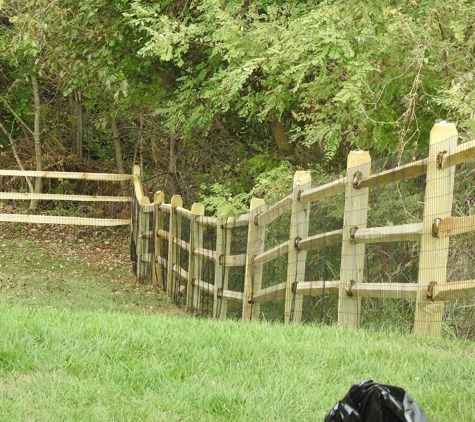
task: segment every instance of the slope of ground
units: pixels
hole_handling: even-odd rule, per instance
[[[169,299],[149,285],[138,285],[131,269],[128,252],[128,228],[105,229],[21,224],[2,224],[0,239],[0,399],[0,420],[70,421],[139,421],[320,421],[335,403],[342,398],[353,383],[368,379],[403,387],[434,421],[474,422],[475,418],[474,386],[475,364],[474,342],[445,339],[420,338],[387,331],[344,330],[338,327],[294,326],[217,321],[174,316],[184,314],[175,308]]]
[[[18,223],[1,223],[0,240],[0,302],[77,309],[97,309],[140,312],[180,313],[163,293],[149,285],[138,285],[131,269],[129,246],[129,227],[107,228],[66,226],[56,225],[38,225]]]

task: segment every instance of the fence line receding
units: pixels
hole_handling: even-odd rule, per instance
[[[433,127],[430,136],[429,156],[371,174],[372,164],[370,154],[364,150],[349,153],[346,176],[321,186],[312,187],[310,172],[295,173],[292,193],[271,206],[260,199],[253,199],[248,214],[229,218],[205,216],[203,205],[194,204],[190,210],[183,208],[181,197],[173,196],[167,204],[163,192],[157,192],[152,203],[143,193],[138,166],[134,171],[134,192],[132,200],[132,243],[136,251],[137,275],[144,281],[151,279],[154,284],[164,287],[168,295],[184,305],[191,312],[202,312],[204,305],[216,319],[223,319],[231,314],[243,320],[266,318],[270,301],[279,312],[279,319],[287,324],[308,320],[308,309],[317,314],[324,309],[324,301],[333,298],[335,305],[334,319],[342,326],[359,327],[367,309],[373,307],[382,313],[385,300],[410,302],[403,306],[412,307],[414,333],[441,336],[445,303],[475,298],[475,276],[462,280],[448,280],[449,243],[451,238],[468,235],[475,231],[475,215],[453,215],[454,180],[458,166],[475,158],[475,141],[458,145],[458,135],[454,124],[442,122]],[[409,201],[418,197],[412,213],[405,204],[401,212],[389,208],[386,217],[379,215],[374,204],[386,198],[400,202]],[[338,207],[332,207],[332,201],[339,201],[343,208],[340,226],[321,232],[327,225],[319,226],[319,220],[330,219]],[[320,203],[327,207],[326,214],[315,219],[311,210]],[[401,189],[412,180],[409,190],[420,188],[417,193],[403,194]],[[395,223],[400,213],[406,220]],[[388,221],[373,225],[377,218]],[[240,241],[240,250],[233,250]]]

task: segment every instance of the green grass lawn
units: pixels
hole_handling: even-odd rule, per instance
[[[334,404],[344,396],[353,383],[369,379],[404,388],[434,422],[475,422],[475,342],[450,339],[429,339],[387,331],[346,330],[336,327],[288,326],[257,323],[221,322],[175,315],[171,304],[148,286],[135,286],[129,269],[120,265],[104,264],[95,253],[101,246],[90,246],[95,259],[71,253],[81,246],[62,243],[62,254],[45,253],[32,243],[26,243],[21,239],[15,242],[2,240],[0,258],[0,421],[321,421]]]
[[[322,421],[326,413],[346,392],[354,382],[370,379],[403,387],[434,421],[475,421],[475,352],[473,343],[466,341],[425,339],[388,332],[355,331],[332,327],[270,325],[262,323],[247,324],[147,314],[138,314],[1,305],[0,310],[0,420],[11,421],[232,421]]]

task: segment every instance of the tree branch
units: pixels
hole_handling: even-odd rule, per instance
[[[8,102],[2,95],[0,95],[0,99],[4,102],[5,105],[13,115],[18,122],[34,137],[35,135],[34,133],[22,119],[17,115]]]
[[[447,55],[447,51],[445,48],[443,51],[443,56],[445,68],[445,72],[447,77],[449,77],[448,60]],[[441,35],[442,41],[446,42],[445,41],[445,36],[439,17],[437,13],[434,13],[435,17],[436,17]]]
[[[19,167],[22,171],[26,171],[22,163],[16,148],[15,141],[10,132],[8,132],[0,120],[0,127],[8,139],[10,143],[15,159]],[[32,194],[34,190],[30,177],[26,176],[25,175],[25,179],[29,189]]]

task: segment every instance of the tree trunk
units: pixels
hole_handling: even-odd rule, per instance
[[[125,174],[123,157],[122,152],[118,127],[117,123],[117,119],[115,116],[111,116],[112,135],[116,159],[116,163],[117,169],[119,174]],[[127,188],[127,184],[124,180],[120,182],[122,190]]]
[[[180,195],[180,186],[178,180],[177,159],[178,161],[178,142],[177,138],[173,132],[171,132],[169,137],[170,141],[169,154],[169,170],[171,174],[170,177],[171,186],[173,195]]]
[[[76,133],[72,143],[72,154],[77,156],[79,160],[83,158],[83,141],[84,137],[83,116],[83,111],[82,102],[81,91],[77,90],[74,94],[70,94],[68,99],[72,123],[71,128],[72,133]]]
[[[68,95],[69,115],[70,125],[71,147],[71,152],[73,155],[77,155],[76,152],[77,148],[76,147],[77,122],[76,111],[76,107],[74,95],[73,93],[72,93]]]
[[[274,116],[272,121],[268,122],[267,123],[271,130],[273,134],[276,143],[278,147],[285,151],[291,151],[291,146],[290,141],[288,135],[285,130],[284,126],[278,121],[277,117]]]
[[[41,107],[39,90],[38,81],[36,75],[32,74],[31,76],[32,82],[32,86],[34,98],[34,127],[33,132],[35,151],[36,170],[40,172],[43,168],[43,162],[40,127]],[[35,180],[35,184],[34,193],[41,193],[42,189],[42,178],[38,176]],[[30,210],[36,210],[38,205],[38,200],[31,200],[30,205]]]

